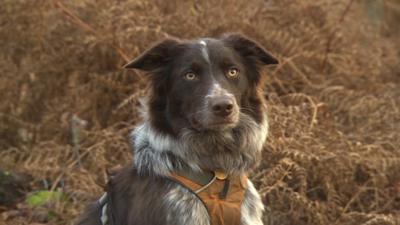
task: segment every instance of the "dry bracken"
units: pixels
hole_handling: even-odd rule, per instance
[[[120,0],[52,0],[2,0],[0,11],[0,123],[0,169],[28,175],[31,179],[27,186],[30,192],[47,189],[62,191],[66,197],[57,202],[33,208],[22,199],[14,208],[0,207],[0,224],[71,224],[89,202],[99,197],[108,178],[107,169],[128,164],[132,161],[129,133],[141,119],[141,100],[147,93],[147,76],[139,72],[126,71],[121,68],[128,60],[138,55],[153,43],[167,37],[176,37],[185,39],[219,35],[225,32],[241,32],[253,38],[279,58],[281,64],[265,69],[264,95],[268,103],[270,131],[260,166],[250,174],[261,194],[266,207],[264,225],[359,225],[400,225],[400,48],[398,26],[400,22],[400,4],[395,0],[360,1],[300,0],[210,0],[204,1]]]

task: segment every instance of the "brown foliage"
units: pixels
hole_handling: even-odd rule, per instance
[[[2,0],[0,11],[0,92],[2,99],[0,106],[0,164],[2,168],[31,175],[34,180],[31,185],[33,190],[47,188],[60,190],[67,194],[67,200],[39,208],[30,208],[23,203],[17,206],[17,212],[1,208],[0,224],[26,224],[48,221],[36,215],[51,212],[53,216],[48,223],[71,224],[87,203],[99,196],[107,177],[107,168],[130,163],[132,157],[128,139],[129,132],[140,119],[140,98],[146,94],[146,78],[141,74],[120,69],[125,61],[136,56],[154,42],[166,37],[193,38],[201,36],[215,36],[224,32],[239,31],[255,39],[280,58],[281,64],[266,70],[265,96],[268,101],[271,130],[261,166],[252,175],[266,203],[265,225],[305,224],[384,225],[400,224],[400,83],[399,36],[394,27],[399,24],[398,4],[395,0],[376,1],[371,9],[369,1],[288,0],[274,1],[250,0],[166,1],[118,0],[89,0],[55,1]],[[388,12],[385,18],[370,14],[378,9]]]

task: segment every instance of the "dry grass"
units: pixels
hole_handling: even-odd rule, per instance
[[[14,208],[1,208],[0,224],[29,224],[34,223],[71,224],[87,203],[98,197],[107,178],[106,168],[129,164],[132,158],[128,140],[128,133],[140,119],[138,110],[140,97],[145,95],[146,80],[141,74],[120,70],[125,61],[139,54],[153,42],[169,36],[188,38],[217,35],[229,31],[240,31],[255,39],[280,58],[281,65],[266,70],[265,96],[269,103],[271,130],[261,167],[252,175],[266,203],[265,225],[311,224],[320,225],[342,224],[347,225],[400,225],[400,85],[399,34],[395,28],[399,25],[399,3],[394,0],[371,1],[287,0],[277,1],[243,0],[176,1],[92,0],[53,1],[43,0],[3,0],[0,9],[0,124],[0,164],[2,168],[31,175],[33,179],[29,185],[33,191],[45,188],[42,181],[46,180],[50,189],[63,191],[68,199],[33,209],[22,202]],[[50,212],[54,215],[49,221],[46,215]]]

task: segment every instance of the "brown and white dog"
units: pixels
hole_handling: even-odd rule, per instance
[[[77,224],[82,225],[107,224],[124,225],[213,225],[210,213],[204,203],[193,191],[170,179],[171,174],[184,172],[193,176],[203,176],[208,173],[224,173],[226,178],[242,176],[257,165],[268,133],[268,124],[264,99],[260,91],[261,76],[260,70],[263,65],[279,63],[275,58],[255,42],[239,34],[228,34],[218,39],[206,38],[190,41],[167,39],[155,45],[133,61],[127,64],[125,68],[142,70],[148,72],[151,89],[150,97],[147,99],[143,122],[133,131],[134,165],[124,169],[109,181],[107,193],[98,203],[93,205]],[[262,225],[263,204],[258,193],[251,182],[246,179],[246,188],[240,206],[240,220],[237,224],[248,225]]]

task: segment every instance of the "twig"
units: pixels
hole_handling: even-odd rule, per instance
[[[82,165],[81,163],[80,146],[81,143],[84,138],[84,128],[86,127],[87,123],[87,121],[80,119],[78,116],[74,115],[73,115],[71,119],[71,131],[72,137],[73,151],[75,154],[76,158],[78,162],[78,166],[81,167]]]

